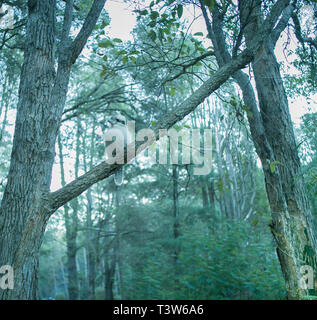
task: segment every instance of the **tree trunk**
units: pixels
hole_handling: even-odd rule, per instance
[[[277,242],[277,252],[286,284],[288,299],[298,298],[308,293],[299,286],[302,275],[299,269],[305,265],[309,265],[316,271],[316,242],[309,205],[306,194],[292,123],[289,111],[288,102],[276,58],[274,54],[274,44],[270,40],[257,55],[252,65],[254,73],[259,102],[261,116],[266,137],[274,156],[274,162],[260,151],[261,159],[265,177],[266,188],[272,215],[271,230]],[[245,34],[247,45],[252,41],[262,21],[260,11],[261,2],[257,1],[252,9],[243,2],[239,2],[242,23],[247,23]]]
[[[29,1],[29,16],[27,26],[25,51],[20,84],[16,123],[8,180],[1,205],[0,218],[1,237],[0,242],[0,265],[10,264],[14,269],[14,290],[0,290],[0,299],[37,299],[37,279],[39,260],[39,251],[47,222],[48,216],[41,204],[42,193],[49,190],[51,171],[54,158],[54,148],[55,138],[52,131],[51,122],[54,118],[53,110],[47,107],[51,102],[52,90],[55,77],[54,67],[55,37],[55,0],[36,1],[35,6],[31,6],[34,1]]]
[[[232,75],[238,83],[243,93],[244,102],[249,112],[247,113],[252,137],[257,153],[261,160],[265,177],[265,181],[268,198],[272,213],[272,220],[271,229],[277,244],[277,252],[286,284],[287,294],[289,299],[299,298],[308,292],[299,286],[301,276],[300,267],[307,264],[316,269],[316,242],[311,221],[311,214],[307,200],[289,111],[287,97],[285,93],[277,62],[273,51],[277,40],[280,33],[286,25],[291,13],[292,7],[288,6],[268,42],[263,45],[262,49],[258,51],[252,64],[258,93],[260,111],[259,113],[253,90],[247,75],[240,71]],[[261,11],[261,2],[257,0],[244,0],[239,2],[239,8],[241,23],[248,47],[260,30],[263,23],[263,15]],[[206,21],[208,32],[215,46],[217,60],[220,66],[232,59],[225,45],[225,39],[223,31],[223,19],[217,7],[212,11],[213,23],[211,28],[204,6],[201,7]]]
[[[78,281],[78,276],[76,260],[77,247],[76,242],[76,236],[77,232],[73,232],[75,227],[71,225],[67,232],[66,231],[67,245],[67,271],[68,285],[69,299],[72,300],[76,300],[79,298]]]
[[[67,286],[67,281],[64,270],[64,265],[61,259],[59,259],[60,270],[62,277],[62,281],[64,288],[65,295],[66,299],[69,299],[68,287]]]
[[[205,180],[204,177],[200,179],[201,185],[202,199],[202,203],[203,207],[206,211],[207,212],[210,206],[209,204],[208,193],[208,189],[206,181],[206,178]]]
[[[68,285],[69,299],[73,300],[77,300],[79,296],[78,289],[78,276],[76,264],[77,242],[78,218],[77,219],[78,204],[75,198],[71,204],[73,211],[70,218],[69,211],[69,205],[67,204],[64,205],[64,215],[66,234],[66,242],[67,264]],[[60,163],[61,175],[61,183],[63,187],[66,183],[65,181],[64,168],[64,161],[62,145],[61,140],[59,135],[58,142]],[[76,157],[75,172],[75,176],[78,176],[79,164],[79,130],[77,130],[77,138]]]
[[[213,177],[212,180],[208,183],[207,181],[207,187],[208,191],[209,201],[211,209],[211,214],[214,218],[216,215],[216,206],[215,202],[216,200],[216,196],[214,182]]]
[[[274,153],[275,167],[263,163],[266,185],[267,193],[272,213],[272,221],[271,230],[278,243],[277,251],[286,283],[289,298],[297,298],[305,293],[300,289],[298,284],[301,276],[300,267],[306,264],[316,269],[316,242],[314,234],[311,214],[306,195],[305,187],[296,145],[291,119],[289,114],[288,103],[276,59],[272,50],[267,47],[261,58],[253,65],[261,112],[266,135]],[[272,172],[277,166],[276,177]],[[262,162],[268,160],[262,158]]]
[[[59,46],[59,56],[57,74],[55,70],[56,32],[55,28],[56,16],[56,0],[29,0],[24,56],[24,61],[20,78],[19,97],[9,174],[0,209],[0,265],[11,265],[14,270],[15,285],[13,290],[0,290],[0,299],[37,299],[37,283],[39,259],[39,251],[48,219],[55,210],[49,203],[49,190],[55,153],[55,144],[65,103],[69,80],[71,67],[78,57],[94,27],[106,0],[95,0],[78,35],[71,43],[68,38],[72,20],[73,1],[67,1],[61,42]]]
[[[307,264],[316,269],[316,244],[309,206],[307,201],[293,129],[288,107],[288,103],[278,65],[273,51],[280,32],[284,29],[291,14],[292,7],[288,6],[268,42],[263,45],[262,49],[258,51],[252,64],[257,87],[260,111],[258,109],[254,93],[247,75],[238,70],[233,76],[242,90],[245,105],[248,109],[247,113],[252,137],[258,155],[261,160],[264,173],[267,193],[272,215],[271,229],[277,244],[277,252],[286,284],[288,298],[293,299],[307,294],[307,291],[300,287],[299,283],[301,278],[300,267]],[[260,30],[263,23],[263,15],[261,11],[261,0],[244,0],[239,2],[239,9],[242,28],[248,47]],[[209,35],[215,47],[217,60],[220,66],[230,61],[231,57],[226,47],[225,39],[223,31],[223,18],[216,5],[212,13],[213,22],[211,27],[204,5],[202,9]]]
[[[97,256],[99,244],[99,235],[95,233],[93,229],[94,225],[92,218],[93,207],[93,203],[92,190],[88,189],[86,194],[87,204],[86,224],[87,230],[86,232],[87,250],[88,280],[87,278],[88,300],[95,300],[96,297],[95,292],[95,284],[96,272]],[[89,167],[92,168],[92,166],[95,150],[95,130],[96,124],[94,120],[92,131],[92,135],[90,143],[90,162]],[[87,159],[86,150],[84,147],[83,152],[84,169],[87,171]],[[86,132],[85,130],[84,145],[87,146],[86,136]]]
[[[114,300],[113,291],[114,278],[115,270],[115,258],[113,254],[112,261],[110,262],[109,260],[110,254],[107,254],[104,263],[105,268],[104,272],[105,282],[104,281],[105,287],[105,300]]]
[[[173,220],[174,218],[173,225],[173,232],[175,249],[174,252],[174,258],[176,277],[177,275],[177,267],[179,252],[179,242],[178,244],[180,234],[179,213],[179,202],[178,181],[178,169],[177,165],[173,165],[173,171],[172,175],[173,181]]]
[[[92,190],[88,189],[87,194],[87,201],[88,205],[87,212],[87,219],[86,223],[87,227],[87,252],[88,274],[88,299],[91,300],[95,300],[95,287],[96,267],[96,241],[99,241],[99,239],[94,240],[94,234],[92,229],[93,227],[92,216],[91,218],[92,210],[92,198],[91,191]]]

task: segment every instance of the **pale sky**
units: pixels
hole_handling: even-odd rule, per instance
[[[133,39],[130,33],[133,29],[136,23],[136,15],[131,11],[133,10],[130,5],[119,0],[108,0],[106,3],[105,8],[109,15],[111,19],[109,29],[109,34],[114,38],[119,38],[125,41],[129,40],[133,40]]]

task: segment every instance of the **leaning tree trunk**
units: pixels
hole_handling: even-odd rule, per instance
[[[286,26],[294,8],[290,4],[285,10],[282,17],[269,38],[269,40],[256,55],[252,64],[256,82],[260,111],[259,113],[254,92],[247,75],[240,70],[232,75],[241,88],[250,126],[251,135],[258,155],[261,160],[265,177],[265,183],[272,216],[271,230],[276,240],[278,256],[286,283],[287,295],[289,299],[298,298],[307,294],[307,290],[300,287],[300,280],[302,275],[300,271],[301,266],[306,265],[316,268],[316,241],[311,220],[311,214],[306,196],[304,184],[287,100],[277,62],[273,50],[280,34]],[[239,2],[239,7],[242,30],[248,47],[261,29],[263,19],[260,0],[244,0]],[[201,1],[203,14],[205,19],[209,35],[214,45],[216,58],[220,66],[230,61],[231,57],[227,48],[223,28],[223,17],[216,5],[212,12],[213,23],[211,25],[205,8]]]
[[[272,50],[267,47],[260,58],[253,66],[259,100],[260,108],[267,139],[274,153],[274,163],[263,163],[267,193],[272,213],[271,230],[277,242],[277,251],[285,280],[289,298],[297,298],[306,293],[299,286],[299,281],[301,277],[300,268],[306,264],[316,269],[316,242],[313,230],[312,218],[307,198],[295,139],[286,96],[280,74],[278,64]]]
[[[301,274],[300,270],[302,266],[307,265],[316,270],[316,242],[310,209],[306,194],[304,182],[289,110],[287,97],[284,88],[277,61],[274,52],[275,43],[272,38],[256,56],[252,65],[254,73],[262,122],[266,139],[274,155],[270,156],[266,150],[259,150],[264,171],[266,188],[272,215],[271,229],[277,244],[277,252],[286,284],[288,298],[299,298],[308,293],[300,285]],[[246,25],[244,34],[248,45],[255,36],[262,21],[260,11],[261,1],[252,2],[253,8],[247,5],[247,1],[239,1],[242,25]],[[253,139],[258,140],[259,136]]]

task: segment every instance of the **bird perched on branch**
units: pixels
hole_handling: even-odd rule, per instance
[[[107,123],[107,127],[105,131],[104,138],[106,150],[106,154],[105,154],[107,162],[110,164],[116,163],[117,160],[118,160],[118,152],[122,154],[130,141],[130,136],[126,124],[126,120],[124,116],[123,116],[118,112],[110,118]],[[124,169],[123,167],[115,172],[114,179],[115,185],[119,186],[123,183],[124,177]],[[121,162],[117,162],[118,163],[125,163],[126,159],[120,159]],[[113,143],[113,137],[115,137],[115,141]]]

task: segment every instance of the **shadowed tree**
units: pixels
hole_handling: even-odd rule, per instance
[[[277,244],[277,252],[286,284],[288,298],[298,298],[305,295],[306,291],[300,287],[299,282],[302,275],[300,270],[303,265],[309,265],[316,268],[316,241],[313,229],[312,218],[304,184],[293,128],[289,111],[288,102],[278,64],[274,52],[275,45],[281,33],[286,27],[296,8],[290,3],[268,40],[257,54],[252,64],[256,85],[259,103],[259,112],[254,91],[250,82],[248,75],[241,71],[236,72],[233,77],[241,88],[253,140],[258,155],[261,160],[265,177],[266,189],[272,213],[272,223],[270,227]],[[204,3],[200,1],[208,32],[215,48],[215,55],[220,66],[229,62],[236,53],[244,36],[248,47],[260,28],[265,16],[259,0],[242,0],[238,5],[240,16],[240,30],[237,42],[230,55],[226,42],[224,31],[224,9],[217,5],[214,6],[211,13],[212,21],[210,21]]]

